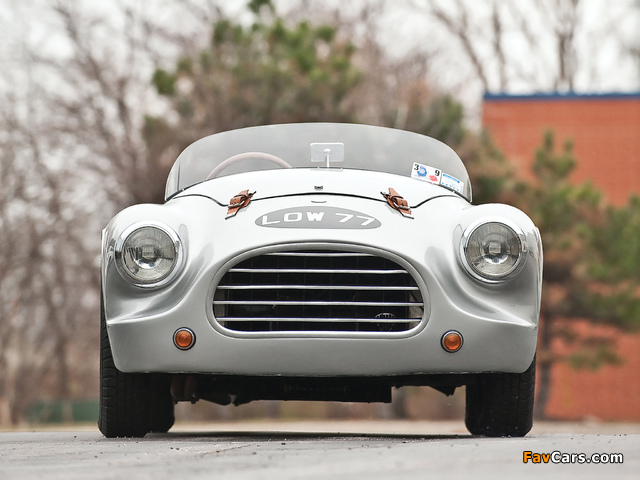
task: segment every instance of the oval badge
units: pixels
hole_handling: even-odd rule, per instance
[[[381,222],[372,216],[351,210],[333,207],[307,206],[309,207],[295,207],[274,211],[256,218],[255,224],[259,226],[281,228],[326,229],[371,229],[381,227]]]

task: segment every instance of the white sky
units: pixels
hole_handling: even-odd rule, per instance
[[[640,65],[624,50],[633,45],[640,49],[640,2],[636,0],[581,0],[580,27],[576,32],[578,72],[575,78],[575,91],[584,93],[640,91]],[[390,52],[399,55],[415,50],[429,52],[432,58],[428,80],[440,90],[453,93],[468,107],[470,117],[475,116],[484,90],[458,41],[446,29],[427,14],[428,0],[378,0],[385,9],[379,21],[380,36]],[[554,0],[511,0],[499,3],[505,24],[503,44],[509,60],[507,93],[553,92],[557,66],[554,38],[551,32],[553,28],[548,15],[543,15],[535,5],[554,5]],[[21,54],[19,42],[26,42],[54,55],[64,54],[63,34],[50,11],[52,2],[45,0],[0,0],[0,67],[4,71],[0,78],[0,88],[8,83],[19,89],[21,81],[14,60]],[[469,10],[469,34],[476,39],[474,45],[482,52],[491,91],[500,91],[497,65],[489,42],[485,40],[490,30],[492,0],[459,0]],[[123,4],[138,10],[153,10],[154,19],[188,28],[189,18],[176,16],[178,2],[167,0],[112,0],[105,2],[94,0],[78,0],[78,4],[88,12],[102,11],[109,16],[113,4]],[[344,15],[354,15],[362,5],[375,3],[375,0],[323,0],[322,6],[339,5]],[[321,3],[317,0],[274,0],[281,12],[307,4],[311,12]],[[533,46],[525,41],[520,26],[515,23],[513,11],[525,11],[526,25],[537,37]],[[246,0],[218,1],[232,16],[244,9]],[[445,11],[454,12],[456,3],[450,0],[435,0]],[[209,0],[193,0],[205,4]],[[176,52],[167,52],[168,58]]]

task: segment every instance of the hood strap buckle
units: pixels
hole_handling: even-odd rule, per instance
[[[411,215],[411,210],[408,205],[408,202],[400,195],[393,188],[389,187],[389,193],[381,192],[381,193],[387,201],[390,206],[399,212],[403,216],[410,218],[414,218]]]
[[[226,219],[230,218],[236,215],[240,209],[244,208],[249,205],[251,199],[256,192],[251,193],[247,190],[243,190],[232,198],[229,203],[228,208]]]

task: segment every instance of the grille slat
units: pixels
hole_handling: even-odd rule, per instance
[[[350,322],[354,322],[354,318],[311,318],[307,317],[303,318],[287,317],[272,318],[260,317],[238,317],[232,318],[226,317],[222,317],[217,320],[228,322],[244,322],[248,321],[255,322],[270,322],[274,321],[281,322],[318,322],[322,323],[329,322],[337,322],[341,323]],[[401,323],[414,322],[416,319],[384,319],[384,323]],[[381,319],[358,319],[359,322],[370,323],[380,323]]]
[[[250,268],[234,268],[229,270],[230,273],[301,273],[308,274],[312,273],[321,274],[363,274],[378,275],[401,274],[407,274],[406,270],[349,270],[327,269],[270,269],[266,268],[262,269]]]
[[[405,306],[411,307],[412,306],[421,307],[424,305],[420,302],[349,302],[329,301],[325,302],[313,301],[281,301],[277,300],[259,301],[245,301],[224,300],[220,301],[214,301],[214,305],[275,305],[304,306],[328,306],[332,305],[337,306],[394,306],[398,307]]]
[[[261,333],[268,332],[403,332],[417,327],[423,319],[424,305],[420,289],[411,274],[399,264],[389,259],[364,252],[310,250],[275,252],[251,257],[242,261],[228,270],[221,279],[214,294],[213,309],[216,320],[221,326],[232,331]]]
[[[361,290],[400,291],[419,291],[419,287],[413,287],[409,286],[405,287],[389,286],[380,286],[328,285],[218,285],[217,289],[226,290],[275,290],[279,289],[320,290],[330,289],[335,290]]]

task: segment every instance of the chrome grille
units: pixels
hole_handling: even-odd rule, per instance
[[[392,260],[368,253],[335,251],[286,251],[255,256],[242,261],[227,271],[217,286],[213,303],[214,315],[220,325],[230,330],[241,332],[403,332],[415,328],[422,320],[424,308],[421,292],[410,273]]]

